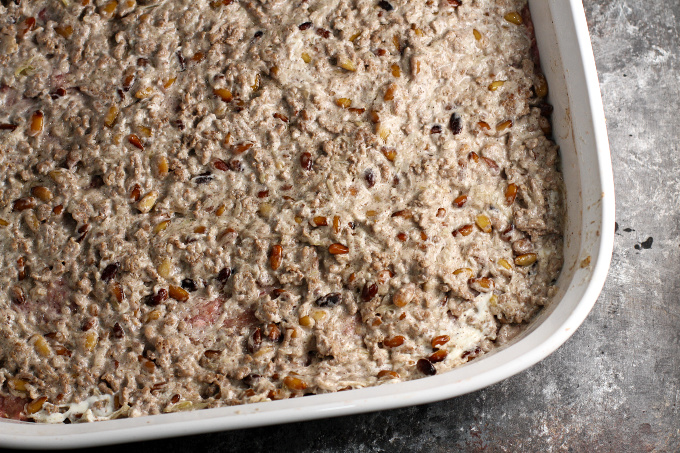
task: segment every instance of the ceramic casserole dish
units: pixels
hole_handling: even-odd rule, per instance
[[[582,0],[529,0],[543,69],[550,86],[550,103],[554,105],[553,123],[554,137],[561,150],[562,169],[566,186],[567,216],[564,245],[564,266],[558,282],[558,292],[550,305],[543,309],[524,333],[509,344],[449,372],[417,380],[329,394],[246,405],[80,424],[40,424],[6,420],[0,421],[0,445],[4,447],[66,449],[236,429],[367,412],[433,402],[478,390],[525,370],[553,352],[570,337],[590,312],[604,284],[611,258],[614,234],[614,188],[605,122],[597,75]]]

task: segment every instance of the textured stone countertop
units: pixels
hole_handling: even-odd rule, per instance
[[[611,270],[603,291],[593,311],[573,337],[550,357],[524,372],[484,390],[460,397],[429,405],[333,419],[125,445],[122,451],[138,450],[153,453],[252,451],[339,452],[424,451],[428,452],[475,451],[551,452],[566,451],[603,452],[680,451],[680,144],[680,2],[676,0],[583,0],[589,23],[608,124],[616,189],[618,226]],[[121,452],[121,446],[95,449],[98,453]]]

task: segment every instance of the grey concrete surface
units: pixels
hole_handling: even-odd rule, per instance
[[[565,345],[544,361],[525,372],[482,391],[430,405],[348,417],[126,445],[122,449],[164,453],[249,451],[340,452],[385,452],[410,451],[443,452],[511,452],[675,452],[680,451],[680,239],[680,2],[676,0],[584,0],[605,104],[616,186],[618,231],[610,274],[600,299],[586,322]],[[120,447],[98,448],[97,452],[122,451]]]

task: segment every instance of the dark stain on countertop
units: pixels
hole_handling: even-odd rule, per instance
[[[639,250],[643,249],[647,250],[652,248],[653,240],[652,236],[647,238],[647,239],[639,244],[637,244],[633,247],[637,250]]]

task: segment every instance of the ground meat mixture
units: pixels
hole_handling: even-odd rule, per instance
[[[546,82],[540,71],[526,0],[2,0],[0,7],[0,295],[0,416],[46,422],[85,421],[283,399],[419,378],[454,368],[509,340],[550,300],[562,263],[563,195],[557,145],[551,142]]]

